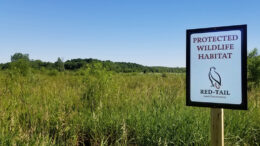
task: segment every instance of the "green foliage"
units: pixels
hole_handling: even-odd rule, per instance
[[[167,76],[167,74],[166,73],[162,73],[162,77],[166,78]]]
[[[0,122],[0,145],[209,145],[210,113],[207,108],[189,107],[185,106],[185,74],[169,74],[165,77],[160,74],[124,73],[116,73],[108,71],[104,68],[102,63],[97,63],[88,64],[76,72],[59,72],[55,69],[55,76],[49,75],[44,72],[39,72],[33,73],[29,76],[23,76],[12,74],[7,70],[0,72],[0,113],[1,117]],[[249,111],[241,111],[225,110],[225,141],[226,145],[260,145],[260,112],[259,108],[253,105],[258,104],[250,98],[259,94],[259,88],[249,92]]]
[[[260,54],[259,56],[258,51],[255,47],[255,49],[251,51],[248,55],[248,80],[250,83],[249,82],[249,87],[251,90],[252,86],[255,87],[259,86],[260,80]]]
[[[177,68],[159,67],[150,67],[144,66],[134,63],[116,62],[106,61],[102,61],[95,59],[91,59],[91,58],[89,59],[75,59],[69,60],[65,62],[65,69],[68,70],[76,70],[82,68],[87,64],[101,63],[103,68],[109,71],[128,73],[135,72],[141,72],[145,73],[152,72],[162,73],[163,72],[168,72],[181,73],[185,72],[185,68]]]
[[[108,61],[102,61],[91,59],[84,60],[80,59],[65,62],[64,66],[70,67],[61,73],[57,64],[62,62],[59,58],[57,63],[53,63],[37,61],[29,61],[25,59],[19,59],[7,64],[1,64],[2,68],[9,68],[9,70],[0,70],[0,113],[1,117],[0,122],[0,145],[209,145],[210,115],[208,108],[189,107],[185,106],[185,73],[171,74],[172,68],[151,67],[147,67],[136,64],[126,63],[115,63]],[[257,67],[259,67],[258,62],[259,56],[255,50],[248,55],[248,71],[249,81],[254,84],[248,92],[249,106],[249,111],[241,111],[225,110],[225,145],[260,145],[260,114],[259,103],[260,89],[257,85],[259,76]],[[149,72],[163,72],[154,74]],[[184,70],[180,68],[180,72]]]
[[[58,71],[53,69],[54,70],[49,70],[48,73],[49,76],[57,76],[58,75]]]
[[[20,60],[20,59],[25,60],[30,62],[30,66],[34,69],[36,70],[40,70],[43,68],[50,70],[56,69],[61,72],[65,71],[66,70],[72,70],[74,71],[83,69],[87,65],[92,65],[96,63],[100,63],[103,69],[108,70],[106,71],[111,71],[119,73],[130,73],[134,72],[145,73],[166,73],[164,72],[173,73],[183,73],[185,72],[185,68],[181,68],[175,67],[177,68],[163,67],[152,67],[144,66],[139,64],[133,63],[120,62],[104,61],[99,60],[90,58],[88,59],[79,59],[81,58],[76,59],[68,60],[64,63],[60,57],[59,57],[56,62],[53,63],[49,62],[44,62],[40,60],[29,60],[29,54],[16,53],[15,54],[11,56],[12,63],[13,62]],[[10,68],[9,63],[4,63],[6,64],[0,64],[0,69],[6,69]]]
[[[40,70],[42,67],[43,69],[44,63],[40,60],[34,60],[32,61],[31,62],[31,67],[35,69]]]
[[[65,70],[63,61],[62,61],[60,57],[59,57],[55,63],[55,66],[58,71],[64,71]]]
[[[28,54],[16,53],[15,54],[11,56],[11,62],[9,63],[7,63],[3,65],[2,69],[6,69],[9,68],[11,73],[14,74],[16,74],[26,76],[31,72],[31,67],[29,59],[29,55]]]
[[[105,95],[106,91],[106,88],[107,90],[109,86],[111,73],[107,71],[103,68],[101,63],[93,63],[95,64],[87,65],[85,67],[85,75],[83,79],[83,83],[85,87],[84,92],[82,98],[82,102],[85,102],[87,106],[85,107],[89,107],[91,111],[91,112],[95,111],[99,103],[101,102]]]
[[[29,54],[15,53],[15,54],[11,56],[11,62],[17,61],[21,59],[28,61],[29,61]]]
[[[19,74],[25,76],[27,76],[30,72],[31,71],[30,62],[28,60],[24,59],[20,59],[15,61],[14,61],[9,64],[10,68],[13,73]]]

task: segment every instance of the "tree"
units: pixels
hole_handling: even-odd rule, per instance
[[[251,51],[248,55],[248,80],[253,83],[253,87],[254,85],[255,87],[259,85],[260,81],[260,56],[258,55],[258,51],[255,47],[255,49]]]
[[[20,74],[24,76],[28,75],[30,72],[30,65],[29,54],[15,53],[15,54],[11,56],[11,63],[7,64],[7,68],[9,68],[16,73]]]
[[[31,63],[32,68],[37,69],[41,69],[41,66],[42,68],[44,63],[40,60],[32,60]]]
[[[56,62],[55,61],[55,66],[58,71],[64,71],[65,70],[64,65],[64,63],[60,57],[59,56]]]
[[[22,59],[28,61],[29,61],[29,54],[15,53],[15,54],[11,56],[11,62],[12,62]]]
[[[10,63],[10,69],[16,73],[21,74],[19,75],[28,76],[26,75],[30,74],[31,69],[30,64],[30,62],[24,59],[17,59],[19,60]]]

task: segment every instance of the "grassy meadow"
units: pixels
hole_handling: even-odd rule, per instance
[[[0,71],[0,145],[195,145],[210,145],[210,112],[209,108],[187,107],[185,101],[185,74],[181,73],[157,74],[150,73],[146,74],[140,73],[119,73],[109,72],[99,68],[88,68],[83,70],[58,72],[54,70],[31,70],[27,75],[23,75],[11,70]],[[235,110],[224,110],[225,122],[225,145],[260,145],[260,88],[248,91],[249,110],[245,111]]]

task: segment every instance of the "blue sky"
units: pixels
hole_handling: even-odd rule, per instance
[[[39,59],[54,62],[59,56],[65,60],[76,58],[94,58],[104,60],[131,62],[152,66],[167,66],[172,67],[181,66],[185,66],[186,38],[186,29],[243,24],[248,24],[248,50],[255,48],[260,48],[260,1],[255,0],[219,0],[215,1],[203,0],[193,1],[184,0],[180,1],[168,0],[84,0],[80,1],[76,0],[72,1],[58,0],[4,0],[0,2],[0,63],[10,62],[10,56],[16,52],[28,53],[31,59]]]

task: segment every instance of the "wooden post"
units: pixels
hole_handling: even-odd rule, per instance
[[[224,110],[221,108],[211,108],[211,145],[214,146],[224,146]]]

